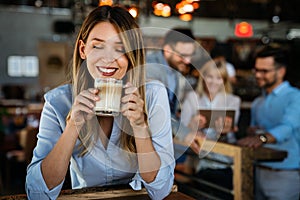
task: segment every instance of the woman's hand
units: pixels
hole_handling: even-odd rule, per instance
[[[192,131],[197,131],[202,129],[206,126],[207,122],[207,121],[206,117],[200,114],[195,114],[197,115],[194,115],[190,122],[188,126]]]
[[[129,82],[124,86],[125,90],[124,93],[125,93],[124,97],[122,97],[121,101],[123,105],[121,109],[122,114],[129,120],[131,125],[133,128],[138,127],[144,127],[146,126],[144,108],[144,101],[140,96],[138,88],[134,86],[130,83]]]
[[[225,134],[229,132],[234,132],[234,130],[232,128],[233,119],[231,117],[225,116],[227,117],[218,117],[216,121],[215,122],[216,131],[219,133]]]
[[[198,142],[201,141],[197,138],[202,138],[206,137],[201,134],[196,132],[190,132],[184,139],[185,144],[189,146],[196,154],[199,154],[201,149],[201,144]]]
[[[93,107],[94,109],[95,103],[96,101],[100,100],[99,96],[96,94],[99,92],[98,89],[93,88],[89,88],[89,89],[81,91],[79,95],[75,97],[74,102],[72,107],[71,116],[70,120],[77,126],[82,126],[87,120],[91,119],[94,114]]]

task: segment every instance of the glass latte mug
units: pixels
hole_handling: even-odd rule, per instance
[[[96,78],[93,86],[99,90],[98,95],[100,98],[100,100],[96,102],[96,104],[94,108],[95,114],[101,116],[118,116],[120,111],[121,100],[123,83],[122,80],[118,80],[113,78]]]

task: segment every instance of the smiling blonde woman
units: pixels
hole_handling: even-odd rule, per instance
[[[32,161],[28,168],[26,180],[26,191],[29,199],[56,199],[62,187],[69,165],[72,184],[72,188],[77,188],[121,184],[130,184],[134,190],[140,190],[143,184],[152,199],[162,199],[170,193],[173,184],[175,164],[172,141],[170,114],[167,92],[164,86],[158,82],[145,82],[143,41],[140,30],[133,17],[125,9],[118,7],[103,6],[95,9],[88,15],[79,32],[76,42],[73,57],[73,65],[69,72],[67,84],[58,87],[48,92],[45,96],[45,103],[41,117],[37,144]],[[121,101],[122,107],[119,115],[114,117],[110,116],[96,116],[93,109],[96,102],[102,100],[97,95],[98,89],[92,87],[95,78],[109,78],[122,79],[124,83],[123,94]]]

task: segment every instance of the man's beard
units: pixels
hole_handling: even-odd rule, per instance
[[[171,68],[176,70],[177,72],[178,70],[178,69],[176,65],[171,61],[168,62],[168,63]]]
[[[261,87],[265,89],[271,88],[277,83],[277,79],[276,76],[272,82],[266,82],[266,84]]]
[[[268,82],[265,86],[265,88],[269,88],[275,85],[276,81],[275,79],[273,82],[269,83]]]

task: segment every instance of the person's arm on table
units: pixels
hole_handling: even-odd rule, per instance
[[[142,182],[148,192],[149,196],[153,199],[162,199],[169,194],[173,185],[175,161],[174,157],[172,137],[171,126],[170,113],[168,100],[166,91],[163,85],[159,84],[156,93],[150,101],[152,101],[151,105],[148,109],[148,113],[149,123],[148,127],[139,123],[137,120],[135,124],[132,123],[135,136],[138,155],[139,171],[133,179],[133,180],[130,184],[135,190],[141,189],[141,184]]]

